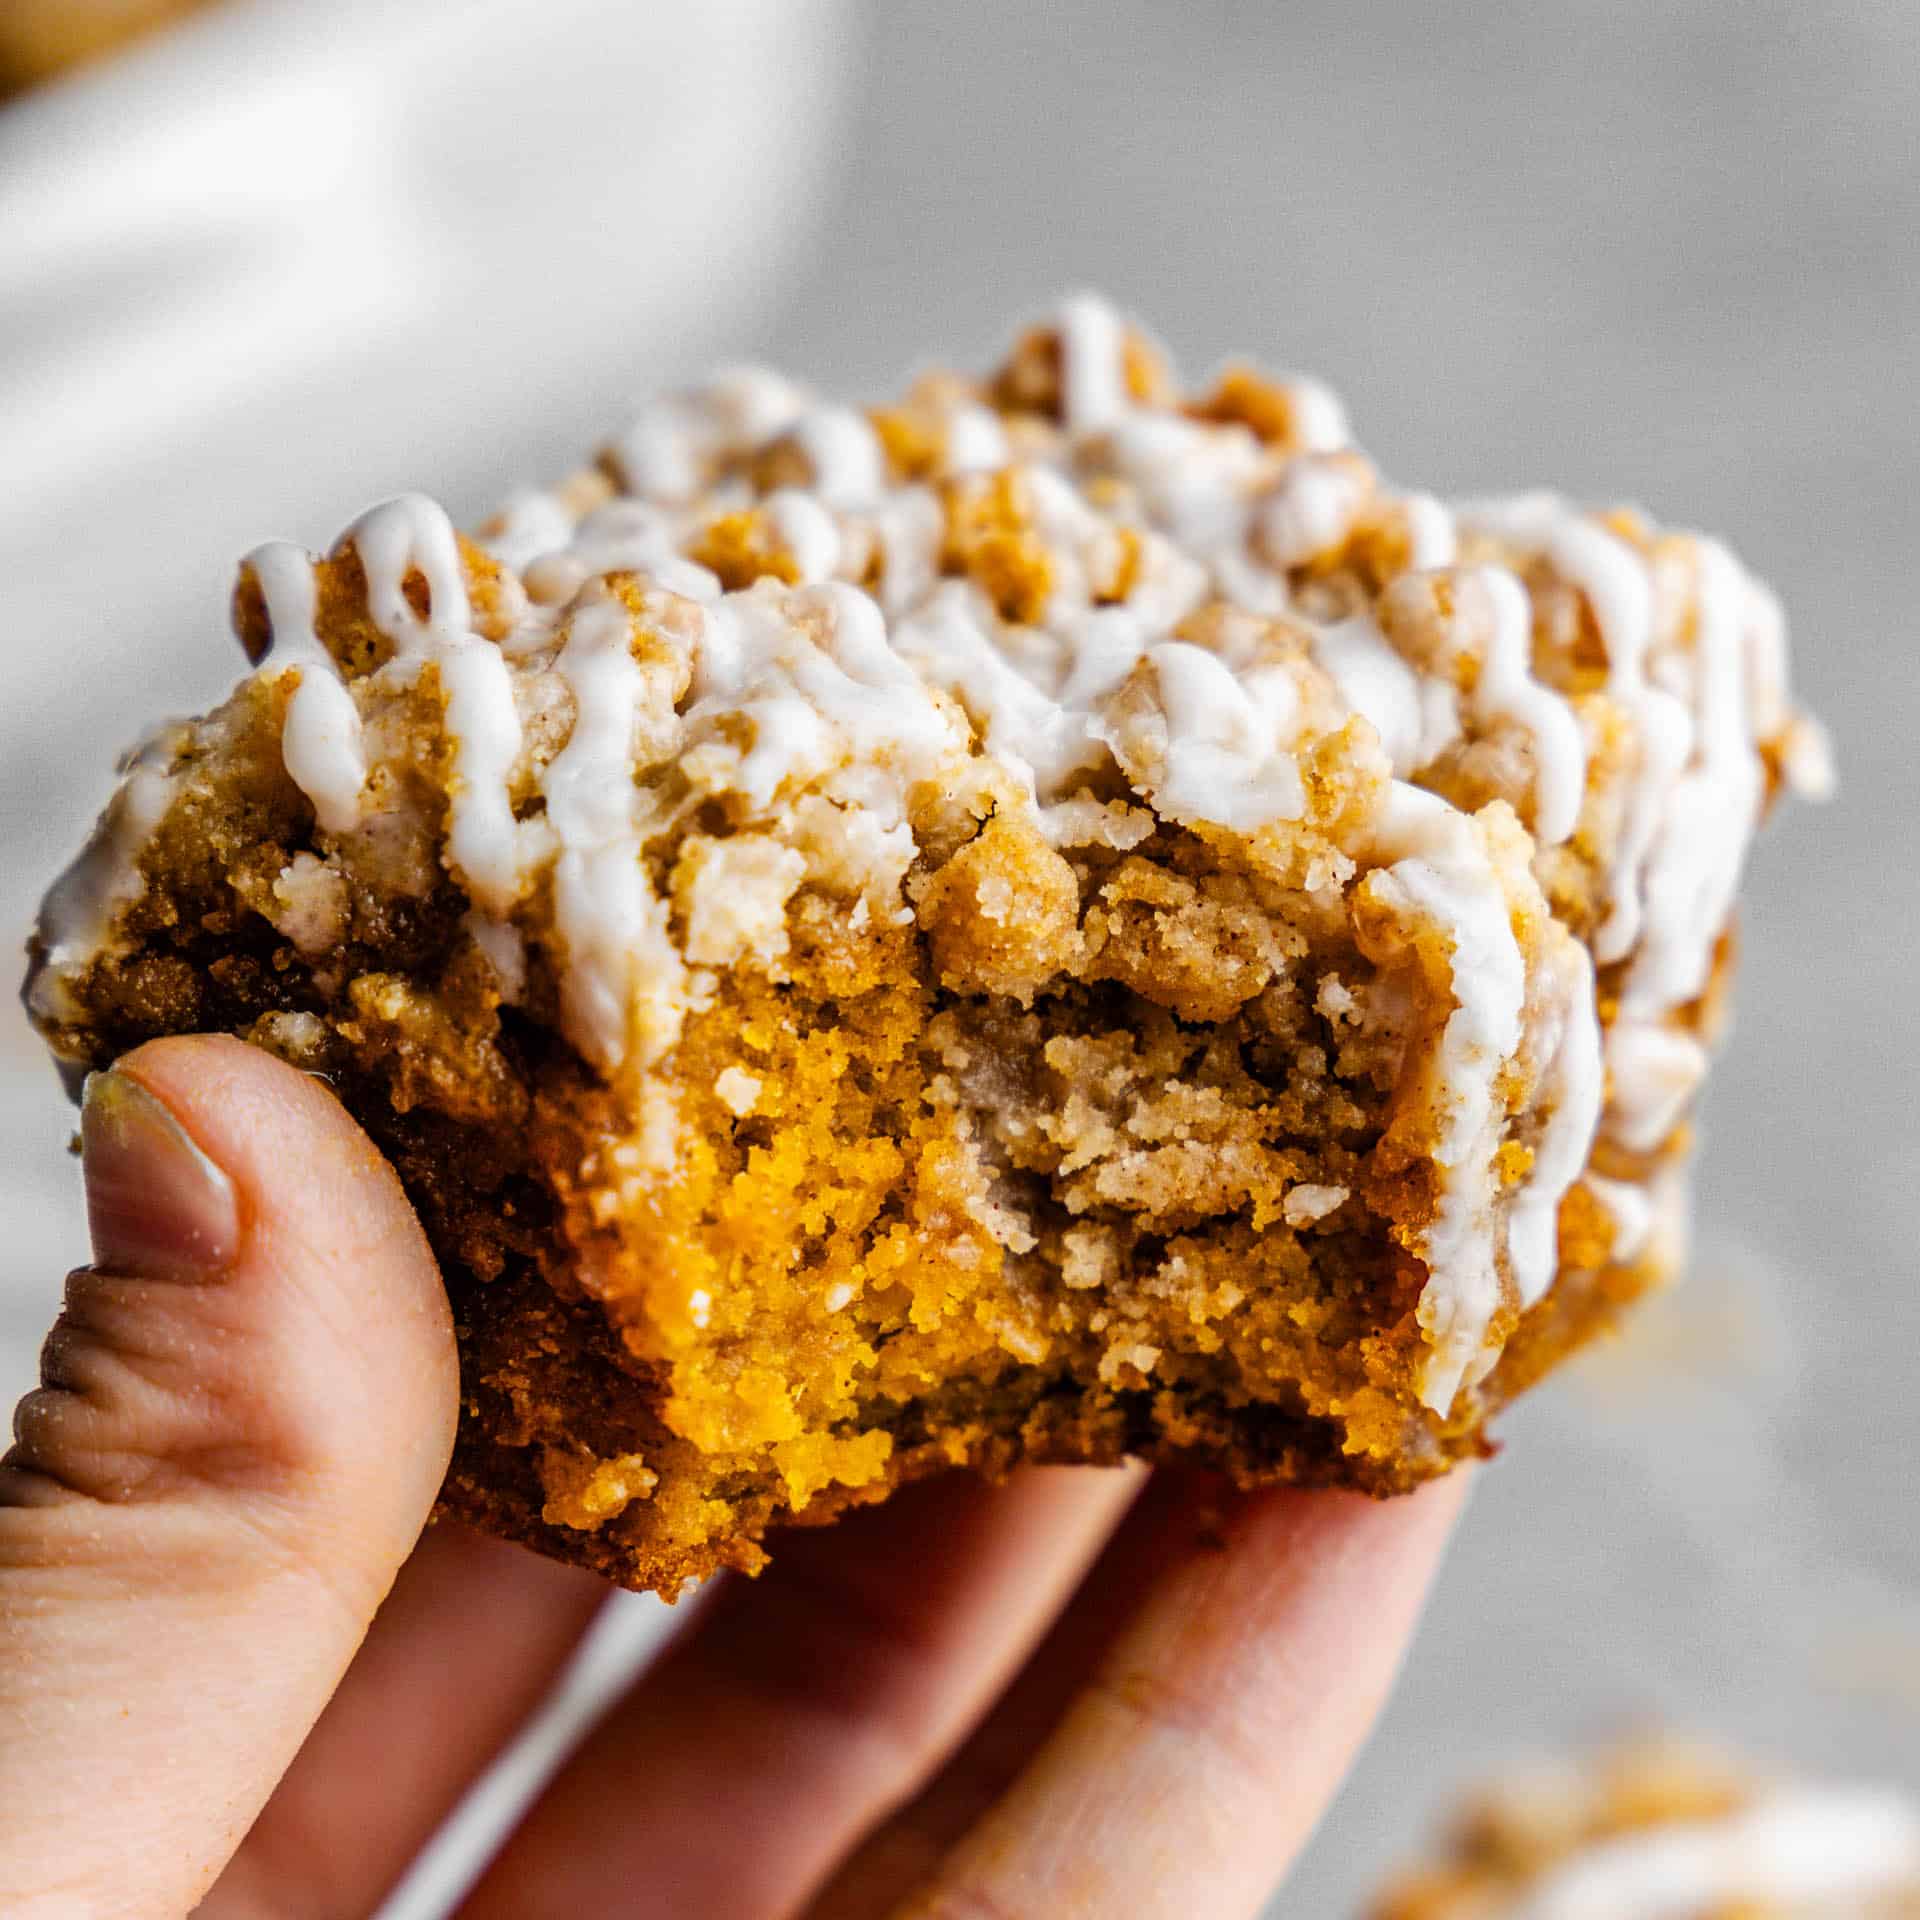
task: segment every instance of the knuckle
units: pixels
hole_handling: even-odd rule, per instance
[[[258,1489],[282,1482],[293,1462],[293,1438],[234,1364],[227,1330],[208,1322],[198,1299],[183,1310],[180,1291],[82,1269],[69,1276],[63,1309],[41,1348],[41,1384],[21,1401],[14,1414],[15,1446],[7,1464],[75,1497],[114,1505],[156,1499],[198,1489]]]
[[[1153,1738],[1168,1740],[1180,1747],[1197,1749],[1206,1756],[1210,1777],[1224,1776],[1260,1791],[1271,1768],[1261,1745],[1253,1741],[1226,1700],[1196,1694],[1149,1667],[1127,1665],[1099,1671],[1087,1682],[1090,1698]]]
[[[955,1881],[941,1886],[922,1902],[908,1908],[908,1920],[1034,1920],[1034,1916],[1008,1905],[983,1885],[965,1881]]]

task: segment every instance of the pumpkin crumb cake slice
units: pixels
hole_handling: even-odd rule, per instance
[[[1397,1877],[1368,1908],[1369,1920],[1920,1920],[1920,1805],[1889,1788],[1772,1780],[1714,1747],[1669,1733],[1623,1742],[1582,1761],[1540,1766],[1491,1784],[1466,1801],[1433,1858]]]
[[[1209,1462],[1235,1476],[1402,1491],[1487,1448],[1487,1418],[1679,1261],[1690,1108],[1723,1016],[1733,896],[1750,833],[1779,788],[1822,781],[1820,736],[1788,703],[1779,607],[1719,543],[1539,495],[1452,507],[1383,484],[1322,386],[1234,367],[1189,396],[1144,336],[1086,297],[1027,334],[990,379],[927,373],[893,406],[859,412],[757,370],[656,402],[584,472],[463,536],[423,497],[376,506],[320,557],[275,542],[241,564],[233,620],[254,669],[223,707],[147,740],[82,858],[49,895],[33,948],[28,1006],[58,1058],[77,1073],[156,1033],[224,1028],[325,1076],[399,1167],[437,1248],[460,1322],[466,1404],[448,1508],[638,1587],[759,1563],[774,1522],[818,1519],[945,1466],[1143,1457]]]

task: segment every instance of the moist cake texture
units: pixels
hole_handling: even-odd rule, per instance
[[[159,729],[134,755],[88,850],[49,896],[33,947],[27,1003],[58,1058],[77,1073],[156,1033],[225,1028],[326,1076],[401,1169],[456,1301],[467,1403],[448,1507],[638,1586],[759,1563],[770,1524],[822,1517],[941,1466],[1141,1456],[1205,1460],[1237,1476],[1402,1491],[1485,1449],[1488,1415],[1680,1262],[1690,1108],[1723,1016],[1733,897],[1750,833],[1780,787],[1822,782],[1820,737],[1788,702],[1780,608],[1720,543],[1539,494],[1452,506],[1384,484],[1323,386],[1235,366],[1184,394],[1149,340],[1092,297],[1027,333],[990,378],[927,373],[894,405],[860,412],[756,369],[651,404],[590,468],[461,536],[424,497],[374,507],[321,556],[274,542],[242,562],[232,618],[255,671],[208,717]]]
[[[1488,1787],[1464,1808],[1435,1860],[1402,1876],[1369,1908],[1369,1920],[1913,1920],[1920,1915],[1920,1805],[1888,1788],[1771,1781],[1717,1749],[1669,1735],[1620,1745],[1585,1763],[1541,1768]]]

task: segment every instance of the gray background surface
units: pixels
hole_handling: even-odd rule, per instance
[[[272,524],[176,560],[163,588],[62,626],[69,599],[6,579],[9,650],[51,646],[95,692],[84,733],[72,730],[69,687],[39,676],[12,698],[5,903],[16,925],[49,861],[81,831],[127,720],[215,689],[224,674],[220,582],[237,547],[276,530],[320,541],[390,477],[477,507],[501,481],[553,471],[599,434],[620,395],[718,354],[752,351],[863,395],[886,390],[918,348],[974,364],[993,354],[1013,319],[1082,283],[1103,287],[1147,318],[1193,373],[1231,349],[1319,372],[1345,391],[1361,437],[1390,473],[1443,492],[1548,483],[1723,532],[1775,582],[1793,618],[1799,684],[1837,736],[1842,798],[1775,823],[1752,872],[1739,1029],[1710,1097],[1696,1276],[1618,1348],[1539,1394],[1506,1423],[1510,1454],[1484,1476],[1395,1705],[1276,1913],[1335,1916],[1463,1774],[1650,1712],[1738,1735],[1796,1763],[1920,1782],[1920,1534],[1916,1533],[1920,1004],[1915,593],[1920,263],[1920,9],[1891,0],[1798,7],[1705,0],[1360,7],[1340,3],[874,5],[853,22],[813,9],[826,69],[783,94],[763,161],[830,116],[829,171],[770,223],[754,299],[717,300],[630,360],[602,347],[544,375],[537,414],[516,399],[510,366],[468,376],[463,402],[503,424],[448,469],[433,449],[378,444],[361,479],[303,486],[289,453]],[[6,1014],[1,1114],[13,1260],[0,1283],[0,1363],[17,1385],[63,1266],[81,1255],[72,1177],[53,1150],[67,1119],[16,1015]],[[48,724],[66,728],[56,756],[26,744]]]

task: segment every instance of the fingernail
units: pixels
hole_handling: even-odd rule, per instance
[[[150,1278],[194,1278],[214,1275],[231,1265],[238,1253],[240,1234],[239,1208],[233,1184],[158,1097],[128,1075],[111,1069],[89,1076],[83,1092],[81,1137],[88,1212],[95,1263],[106,1271]]]

